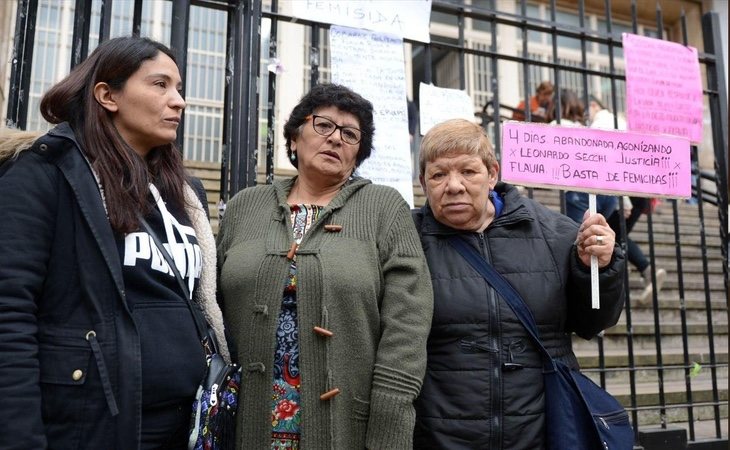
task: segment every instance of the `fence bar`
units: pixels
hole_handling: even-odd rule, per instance
[[[112,18],[113,0],[101,0],[100,18],[99,31],[99,43],[103,42],[109,39],[110,37],[111,24]]]
[[[457,19],[458,35],[458,44],[461,49],[458,54],[459,70],[459,88],[462,90],[466,89],[465,59],[466,55],[464,51],[465,45],[465,38],[464,34],[465,30],[465,23],[464,8],[460,6],[458,13]]]
[[[710,53],[714,56],[713,64],[708,64],[707,77],[708,90],[716,92],[718,95],[710,95],[708,99],[712,125],[711,129],[714,147],[715,169],[717,176],[717,196],[720,227],[721,248],[723,259],[723,269],[725,288],[725,297],[726,305],[730,306],[730,276],[728,264],[730,249],[730,239],[728,235],[728,214],[730,191],[728,172],[728,102],[724,76],[725,72],[720,31],[721,30],[718,13],[712,12],[703,15],[702,22],[704,46],[705,52]]]
[[[178,66],[182,68],[181,73],[183,80],[183,86],[181,94],[184,99],[186,88],[185,88],[187,77],[186,71],[187,65],[188,37],[190,6],[190,0],[172,0],[172,17],[170,41],[172,50],[176,55]],[[184,116],[178,127],[177,133],[176,144],[177,149],[183,154],[185,121]]]
[[[711,366],[712,396],[713,402],[719,403],[719,396],[717,382],[717,361],[714,343],[714,326],[712,316],[712,306],[710,289],[706,234],[703,199],[703,195],[701,187],[702,177],[696,177],[697,187],[698,212],[700,224],[700,245],[704,287],[708,344],[709,355]],[[716,437],[721,438],[721,427],[720,422],[721,418],[719,405],[714,405],[713,410],[714,416]],[[695,163],[698,157],[697,152],[697,146],[691,146],[692,152],[692,162]]]
[[[525,105],[523,113],[526,121],[531,122],[532,121],[530,103],[531,93],[529,66],[525,61],[522,64],[523,78],[524,105]],[[528,42],[528,29],[525,27],[527,14],[526,4],[526,0],[521,0],[520,4],[521,12],[523,19],[523,26],[521,30],[522,50],[522,57],[526,59],[529,57]]]
[[[684,285],[684,278],[681,245],[681,238],[679,220],[678,203],[676,199],[671,199],[674,226],[675,248],[675,254],[677,263],[677,267],[680,314],[680,321],[682,333],[682,344],[684,369],[684,373],[687,404],[687,420],[689,428],[689,441],[695,441],[695,430],[692,385],[690,371],[688,332],[686,312],[686,305]],[[683,41],[684,45],[688,45],[686,16],[683,8],[681,15],[681,25]]]
[[[86,58],[88,54],[91,14],[91,2],[86,0],[76,0],[75,5],[74,24],[73,28],[72,47],[72,53],[70,67],[72,69]]]
[[[319,70],[321,54],[320,49],[320,27],[316,25],[312,25],[310,35],[311,44],[309,56],[310,70],[310,89],[317,85],[319,82],[319,78],[320,74]]]
[[[224,100],[222,135],[221,168],[220,185],[219,218],[221,212],[224,212],[224,206],[229,197],[229,181],[231,154],[231,139],[233,114],[234,94],[234,88],[233,84],[238,77],[234,77],[234,69],[236,66],[234,62],[235,50],[238,46],[235,40],[238,36],[238,22],[235,5],[230,3],[227,11],[226,22],[227,31],[226,34],[226,54]],[[228,0],[231,2],[235,0]]]
[[[132,24],[133,36],[141,36],[142,5],[142,0],[134,0]]]
[[[266,151],[266,184],[271,184],[274,179],[274,144],[275,120],[276,88],[277,74],[276,69],[273,73],[269,71],[268,78],[267,128]],[[268,51],[269,65],[277,56],[277,37],[278,21],[271,20]],[[274,11],[278,10],[277,0],[272,0],[271,10]]]
[[[230,109],[232,117],[228,144],[231,149],[231,179],[229,195],[233,195],[243,188],[256,185],[258,114],[258,70],[250,70],[251,63],[258,67],[259,63],[260,47],[261,2],[254,0],[242,2],[231,0],[235,8],[234,54],[232,71],[234,78]]]
[[[497,145],[494,147],[500,150],[496,157],[500,157],[501,149],[501,139],[500,114],[499,84],[498,82],[499,78],[498,63],[497,58],[490,56],[491,68],[491,72],[492,76],[490,82],[490,88],[492,93],[493,115],[492,119],[494,123],[494,141]],[[496,15],[493,14],[490,22],[491,36],[490,48],[493,54],[497,52],[497,26]],[[483,119],[483,126],[486,131],[488,123],[486,115]]]
[[[10,81],[10,90],[8,98],[7,127],[25,129],[27,124],[27,115],[30,86],[31,67],[33,55],[35,32],[35,27],[38,5],[38,0],[18,0],[16,22]]]
[[[678,203],[676,199],[671,200],[672,207],[674,228],[675,252],[677,267],[680,314],[680,319],[682,334],[682,341],[684,372],[686,393],[688,406],[687,410],[689,429],[689,438],[691,441],[695,440],[694,414],[690,370],[688,334],[684,280],[681,245],[681,238],[679,220]]]
[[[656,274],[657,265],[655,252],[653,222],[653,212],[650,207],[646,214],[647,220],[647,230],[649,238],[649,252],[651,283],[653,287],[652,292],[652,299],[654,326],[655,345],[657,362],[657,370],[660,420],[662,429],[667,427],[666,402],[664,380],[664,370],[663,363],[661,323],[660,318],[660,308],[657,289]],[[659,5],[657,3],[656,8],[656,23],[658,34],[663,36],[663,24],[662,13]],[[637,22],[636,5],[634,1],[632,5],[633,22],[636,31]]]

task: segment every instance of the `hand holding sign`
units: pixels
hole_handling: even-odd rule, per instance
[[[590,194],[589,199],[590,206],[588,211],[584,215],[583,221],[579,229],[576,241],[576,249],[579,258],[584,265],[590,267],[591,271],[592,303],[592,309],[600,309],[599,269],[608,266],[612,259],[614,249],[615,237],[615,232],[611,229],[602,214],[596,214],[596,199],[594,194]]]
[[[615,232],[611,229],[603,215],[593,213],[586,211],[584,219],[579,228],[576,240],[576,245],[579,258],[584,265],[590,266],[590,257],[594,255],[597,259],[597,264],[599,269],[608,266],[611,261],[613,253],[615,241]]]

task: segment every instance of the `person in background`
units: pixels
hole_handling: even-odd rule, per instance
[[[421,144],[420,179],[428,202],[414,216],[428,263],[434,290],[434,315],[428,342],[428,364],[422,390],[416,402],[415,449],[510,449],[545,448],[545,427],[542,361],[527,332],[506,302],[447,241],[453,236],[462,236],[519,292],[535,318],[543,343],[552,356],[575,368],[578,364],[571,347],[571,332],[588,339],[616,323],[622,310],[624,258],[620,248],[614,244],[615,236],[602,215],[586,216],[580,225],[518,193],[515,187],[498,181],[499,166],[487,135],[480,126],[460,118],[438,124],[427,133]],[[601,309],[591,309],[590,257],[596,255],[600,269]]]
[[[39,138],[4,140],[0,170],[0,209],[5,217],[0,223],[0,312],[0,396],[3,400],[0,418],[6,430],[0,434],[1,449],[187,449],[192,400],[206,371],[206,358],[186,299],[187,291],[203,310],[217,336],[222,354],[228,359],[221,312],[215,299],[215,242],[203,205],[207,205],[199,180],[192,188],[174,144],[185,103],[180,93],[182,81],[173,53],[164,45],[146,38],[122,37],[102,42],[89,57],[43,96],[40,106],[42,116],[56,126]],[[148,233],[140,225],[142,216],[159,235],[163,246],[169,249],[189,289],[183,290]]]
[[[581,127],[585,126],[585,109],[582,102],[574,91],[567,89],[560,89],[560,119],[552,120],[549,124],[572,127]],[[582,221],[585,213],[589,207],[589,194],[584,192],[566,191],[565,195],[566,205],[566,215],[578,223]],[[606,217],[611,216],[618,207],[618,199],[614,196],[600,194],[596,196],[596,211]],[[553,110],[550,114],[551,117],[556,117],[557,111]],[[552,105],[557,105],[557,99]]]
[[[354,170],[371,154],[374,129],[372,104],[345,86],[322,83],[312,88],[294,108],[284,127],[287,152],[298,173],[296,177],[242,190],[230,201],[218,235],[219,272],[224,314],[243,369],[237,436],[240,449],[289,449],[304,448],[361,449],[411,449],[415,416],[413,401],[419,393],[426,365],[426,345],[433,308],[432,290],[426,263],[407,203],[396,190],[352,175]]]
[[[626,229],[626,247],[627,259],[636,269],[640,273],[644,288],[639,297],[640,303],[645,303],[650,300],[653,290],[651,274],[651,265],[649,260],[638,245],[630,238],[629,234],[642,215],[650,209],[652,200],[648,198],[624,196],[623,210],[617,208],[608,218],[608,223],[621,240],[620,227],[620,214],[624,214]],[[592,95],[589,102],[590,120],[590,127],[598,129],[611,129],[626,130],[626,122],[620,117],[615,118],[613,113],[604,107],[603,103],[596,97]],[[660,292],[666,280],[667,274],[666,269],[658,268],[655,273],[657,294]]]
[[[538,86],[535,95],[530,98],[530,102],[529,109],[531,113],[531,122],[549,122],[548,115],[552,105],[554,89],[553,84],[549,81],[543,81]],[[513,111],[512,116],[513,120],[525,121],[527,118],[525,101],[523,99]]]
[[[407,109],[408,127],[410,142],[413,143],[415,138],[416,133],[418,128],[419,114],[417,106],[415,102],[407,98]]]

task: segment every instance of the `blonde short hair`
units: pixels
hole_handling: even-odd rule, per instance
[[[421,142],[419,164],[420,176],[424,176],[426,164],[446,155],[476,155],[480,157],[490,173],[497,162],[492,145],[486,133],[481,126],[464,119],[452,119],[436,125],[427,132]]]

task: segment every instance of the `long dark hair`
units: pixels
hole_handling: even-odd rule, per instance
[[[359,122],[359,129],[363,132],[356,157],[356,168],[372,154],[372,140],[374,131],[373,108],[371,103],[357,93],[342,85],[323,83],[315,86],[307,93],[293,109],[284,127],[284,136],[286,140],[287,155],[291,158],[292,152],[290,145],[292,140],[298,137],[301,125],[305,123],[307,117],[317,109],[323,107],[334,106],[342,111],[350,113],[357,117]],[[298,167],[298,159],[291,162],[296,167]]]
[[[43,97],[40,104],[41,115],[50,123],[69,122],[85,153],[99,177],[104,191],[110,223],[115,231],[124,233],[138,230],[137,212],[147,213],[152,207],[148,200],[148,182],[153,181],[163,198],[174,207],[182,208],[184,204],[183,190],[186,177],[181,155],[172,143],[153,148],[143,160],[123,139],[112,122],[112,114],[101,106],[94,97],[94,86],[101,81],[107,83],[113,91],[119,91],[144,62],[165,54],[176,62],[176,58],[170,49],[162,44],[146,38],[132,37],[120,37],[103,42],[65,78],[50,89]]]

